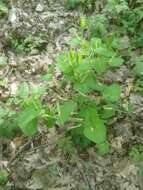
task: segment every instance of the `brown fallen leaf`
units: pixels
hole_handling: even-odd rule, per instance
[[[128,79],[127,82],[125,89],[125,96],[128,97],[129,97],[130,94],[133,89],[134,85],[133,87],[133,79]]]

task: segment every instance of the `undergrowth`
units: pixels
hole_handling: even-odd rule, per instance
[[[73,140],[74,144],[79,145],[84,148],[91,144],[95,143],[99,154],[103,155],[110,152],[110,145],[107,133],[109,125],[114,118],[118,118],[118,114],[122,111],[122,102],[121,95],[122,91],[121,84],[116,82],[108,82],[104,77],[109,70],[114,72],[124,64],[128,64],[128,66],[131,70],[131,75],[135,77],[136,89],[138,91],[142,91],[143,61],[142,55],[138,56],[132,56],[132,52],[138,48],[142,54],[142,27],[141,22],[143,18],[142,10],[143,8],[143,1],[109,0],[101,6],[101,1],[100,5],[101,8],[90,16],[86,16],[83,12],[80,18],[80,29],[79,33],[75,35],[75,38],[68,42],[69,46],[68,50],[59,54],[55,68],[61,72],[62,76],[58,82],[59,87],[64,94],[60,94],[62,98],[60,100],[56,100],[54,105],[48,106],[42,99],[47,89],[40,89],[36,86],[30,83],[25,83],[21,84],[17,96],[9,99],[5,102],[1,103],[0,114],[0,135],[3,136],[10,137],[21,130],[25,135],[30,137],[36,134],[38,130],[39,120],[47,129],[56,125],[61,126],[71,126],[66,129],[66,134],[71,136],[70,141]],[[19,41],[12,39],[12,46],[19,51],[24,51],[29,52],[31,49],[39,47],[40,42],[38,41],[34,42],[30,36],[30,38]],[[99,1],[69,0],[66,5],[68,9],[73,9],[77,6],[83,7],[84,11],[88,10],[93,11]],[[49,73],[45,79],[52,80],[51,73]],[[126,42],[122,42],[123,37],[128,40]],[[65,143],[65,141],[61,142],[60,147]],[[69,149],[70,145],[65,147]],[[68,90],[65,89],[69,86]],[[126,114],[128,114],[126,109]]]
[[[45,40],[43,40],[41,36],[38,37],[30,35],[25,37],[23,37],[15,35],[16,36],[9,36],[7,40],[7,46],[8,46],[17,53],[21,53],[22,54],[27,53],[31,53],[37,50],[39,51],[43,50],[43,47],[44,49],[46,43]]]

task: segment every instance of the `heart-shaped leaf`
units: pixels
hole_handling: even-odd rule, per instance
[[[119,100],[121,92],[121,89],[119,85],[117,84],[111,84],[113,85],[106,86],[104,87],[102,92],[103,96],[106,100],[106,101],[115,102]]]
[[[21,113],[20,114],[17,120],[18,122],[18,124],[21,129],[26,136],[32,136],[36,133],[37,129],[37,119],[40,114],[40,112],[34,108],[35,107],[31,105],[28,107]]]
[[[84,135],[89,139],[97,144],[104,143],[102,142],[106,141],[106,128],[103,121],[100,119],[98,114],[97,113],[96,109],[92,108],[87,108],[89,109],[84,112],[85,114],[85,124]]]
[[[114,57],[112,58],[111,58],[109,62],[109,66],[116,67],[120,67],[124,62],[124,60],[120,57]]]
[[[77,105],[76,102],[75,102],[71,100],[65,102],[61,105],[59,105],[58,110],[58,115],[57,122],[60,124],[64,124],[69,118],[72,113],[76,108]]]
[[[20,86],[18,90],[18,96],[23,99],[24,98],[28,98],[29,94],[29,87],[27,83],[26,82],[22,82],[24,83],[20,84]]]

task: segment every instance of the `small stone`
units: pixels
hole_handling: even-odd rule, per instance
[[[42,4],[39,3],[36,8],[36,11],[39,12],[43,12],[44,8]]]
[[[9,12],[9,18],[8,19],[11,24],[15,24],[17,20],[16,9],[17,8],[13,7],[12,8]]]
[[[7,66],[8,62],[8,58],[4,55],[2,55],[4,54],[0,55],[0,68]]]
[[[16,95],[18,87],[19,86],[15,83],[12,83],[10,87],[11,96],[12,95]]]
[[[131,137],[133,136],[131,124],[127,121],[125,121],[123,122],[117,123],[114,128],[115,128],[116,132],[116,136],[118,137],[122,137],[122,140],[120,139],[123,144],[126,142],[128,142]]]

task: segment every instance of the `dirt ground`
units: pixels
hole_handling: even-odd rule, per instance
[[[3,157],[2,161],[4,165],[9,171],[10,175],[9,180],[5,185],[0,187],[1,190],[143,190],[143,177],[139,173],[143,163],[136,164],[131,161],[128,154],[128,150],[134,145],[139,143],[143,145],[142,111],[143,99],[140,95],[130,92],[129,97],[134,106],[135,112],[133,118],[122,118],[116,121],[110,131],[109,140],[111,144],[112,150],[109,155],[102,157],[98,156],[94,146],[90,147],[86,152],[79,152],[77,149],[72,157],[63,153],[63,151],[57,148],[57,141],[61,136],[56,128],[51,129],[47,132],[43,131],[33,139],[28,140],[27,138],[18,136],[12,140],[4,140],[3,145]],[[44,74],[48,71],[49,65],[55,64],[57,54],[62,50],[67,48],[67,42],[78,30],[78,25],[79,11],[67,11],[64,6],[62,0],[43,0],[39,1],[33,0],[18,0],[13,5],[13,9],[10,9],[8,16],[0,20],[0,53],[4,54],[8,59],[8,64],[4,69],[0,70],[0,76],[3,80],[0,89],[0,95],[1,99],[5,99],[6,97],[15,95],[19,84],[25,81],[31,81],[40,86],[45,85],[40,79],[42,74]],[[29,35],[36,36],[40,35],[44,42],[44,46],[42,51],[33,50],[32,52],[24,54],[19,54],[7,45],[8,36],[20,35],[25,37]],[[121,81],[123,90],[123,98],[128,89],[127,87],[132,85],[132,79],[129,71],[126,66],[122,66],[116,73],[109,72],[107,76],[108,80]],[[15,17],[14,22],[12,18],[13,13]]]

